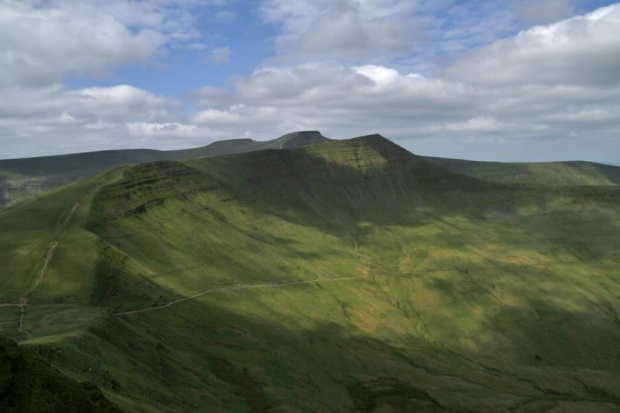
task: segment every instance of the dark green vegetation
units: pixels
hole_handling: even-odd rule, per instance
[[[79,384],[56,371],[29,348],[19,347],[13,342],[4,338],[0,337],[0,411],[5,412],[35,413],[56,412],[106,412],[115,413],[121,411],[106,399],[96,385],[91,383],[85,383]],[[61,352],[60,349],[48,348],[50,352]]]
[[[66,186],[0,212],[0,330],[37,352],[70,378],[96,383],[108,398],[126,411],[145,412],[172,411],[377,412],[425,411],[432,412],[616,412],[620,407],[620,188],[613,185],[546,185],[484,181],[454,172],[408,152],[377,135],[304,147],[182,161],[161,161],[127,166]]]
[[[239,139],[215,142],[207,146],[192,149],[169,151],[162,151],[141,149],[135,150],[115,150],[33,158],[0,160],[0,208],[16,204],[39,194],[47,190],[73,182],[96,174],[113,167],[141,162],[164,160],[180,160],[226,154],[234,154],[266,149],[289,149],[311,144],[329,141],[318,132],[310,131],[292,133],[270,141],[260,142],[249,139]]]
[[[575,185],[593,185],[600,186],[620,184],[620,167],[589,162],[574,161],[570,162],[524,163],[483,162],[431,157],[427,157],[428,160],[453,172],[470,176],[488,181],[510,183],[523,183],[558,186]]]

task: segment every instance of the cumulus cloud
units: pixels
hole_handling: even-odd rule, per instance
[[[528,0],[523,4],[521,4],[517,11],[519,17],[529,23],[541,24],[553,22],[573,16],[575,13],[574,7],[569,0]]]
[[[402,52],[411,48],[412,12],[418,2],[409,0],[267,0],[262,4],[261,12],[265,21],[280,27],[280,33],[277,40],[280,52],[288,55],[309,56],[336,56],[355,59],[378,55],[389,55]]]
[[[103,8],[97,0],[66,1],[60,0],[0,0],[0,68],[2,72],[0,87],[15,86],[37,87],[61,81],[66,74],[79,74],[100,75],[108,73],[119,66],[146,61],[167,45],[176,42],[185,42],[199,37],[199,32],[195,29],[191,9],[198,4],[192,0],[175,0],[171,1],[155,0],[132,1],[128,0],[108,0]],[[214,3],[207,1],[202,6]]]
[[[217,65],[221,65],[230,63],[231,55],[232,55],[232,51],[230,47],[222,47],[220,48],[216,48],[212,50],[210,55],[210,59],[209,59],[211,63]]]
[[[175,122],[184,107],[180,102],[158,96],[147,91],[126,85],[103,88],[88,88],[71,91],[65,90],[60,84],[44,88],[32,89],[5,90],[0,105],[0,136],[3,136],[2,145],[3,154],[29,156],[120,147],[135,146],[140,144],[140,139],[128,140],[129,132],[128,125],[137,122],[166,124]],[[150,143],[157,145],[157,138]]]
[[[448,70],[446,74],[452,79],[484,85],[537,84],[571,84],[597,86],[606,86],[617,85],[620,80],[620,4],[599,9],[583,16],[579,16],[546,26],[538,26],[520,33],[516,36],[495,43],[470,54]]]
[[[114,65],[141,61],[153,54],[165,41],[162,35],[154,31],[145,29],[134,33],[111,16],[94,13],[83,7],[68,7],[62,10],[58,9],[37,8],[27,2],[5,1],[0,8],[0,42],[3,46],[0,52],[0,65],[3,75],[0,82],[5,85],[14,85],[37,86],[52,83],[60,79],[65,73],[80,73],[101,74]]]
[[[344,67],[309,64],[289,67],[263,68],[247,78],[236,79],[232,91],[212,88],[197,91],[193,95],[195,103],[209,106],[209,108],[195,115],[193,121],[197,124],[208,126],[242,124],[241,128],[250,129],[245,125],[259,126],[267,118],[267,124],[283,132],[288,128],[299,129],[311,122],[330,130],[337,136],[358,134],[368,130],[400,131],[404,127],[411,131],[448,118],[467,119],[476,117],[477,110],[472,104],[472,100],[482,100],[482,94],[472,88],[438,79],[428,79],[418,75],[404,75],[393,69],[379,66]],[[222,96],[226,97],[226,105],[219,105]]]
[[[146,137],[150,138],[153,137],[165,137],[169,138],[190,137],[194,137],[199,136],[200,132],[199,128],[195,125],[189,125],[176,122],[160,123],[136,122],[131,122],[126,124],[131,136]]]

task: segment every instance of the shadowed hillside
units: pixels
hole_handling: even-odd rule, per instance
[[[85,383],[79,384],[72,380],[67,378],[41,359],[36,353],[29,349],[18,346],[14,343],[0,336],[0,412],[30,412],[34,413],[63,411],[68,413],[97,412],[121,413],[121,411],[104,398],[97,386],[91,383]],[[60,349],[48,349],[52,352],[56,351],[60,353]]]
[[[68,376],[97,383],[107,397],[127,411],[265,411],[450,412],[617,411],[620,406],[620,321],[620,190],[615,186],[541,186],[534,183],[490,182],[454,172],[408,152],[379,135],[307,146],[180,161],[167,160],[122,167],[50,192],[38,198],[0,212],[0,251],[5,269],[0,275],[0,329],[24,346],[33,347]]]

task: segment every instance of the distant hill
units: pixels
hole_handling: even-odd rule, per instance
[[[13,205],[47,190],[73,182],[91,176],[108,169],[123,165],[161,160],[182,160],[186,159],[248,152],[265,149],[288,149],[330,141],[319,132],[315,131],[304,131],[288,134],[270,141],[254,141],[250,139],[237,139],[215,142],[203,147],[182,150],[164,151],[143,149],[133,150],[112,150],[32,158],[0,160],[0,207]]]
[[[563,162],[517,163],[485,162],[433,157],[427,157],[428,160],[453,172],[493,182],[538,184],[555,186],[578,185],[593,185],[597,186],[612,185],[620,185],[620,167],[590,162],[577,161]]]

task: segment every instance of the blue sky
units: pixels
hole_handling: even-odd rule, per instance
[[[418,154],[487,160],[524,161],[579,159],[620,162],[620,5],[610,1],[566,0],[457,1],[453,0],[168,0],[111,0],[104,4],[94,0],[0,0],[0,63],[5,75],[0,87],[0,158],[20,157],[115,148],[148,147],[166,149],[205,145],[215,140],[239,138],[270,139],[297,129],[318,129],[333,138],[346,138],[368,133],[380,133]]]
[[[249,75],[258,66],[275,53],[273,41],[277,33],[274,27],[257,19],[258,10],[253,2],[235,2],[218,7],[191,9],[198,11],[194,24],[199,33],[198,37],[168,48],[164,52],[141,64],[115,68],[113,74],[95,77],[87,75],[77,76],[68,75],[65,81],[72,88],[96,86],[111,86],[121,83],[125,83],[171,97],[177,97],[206,85],[224,86],[231,75]],[[211,51],[218,48],[228,48],[235,53],[230,56],[230,62],[216,64],[211,61]],[[227,17],[216,17],[220,13]]]

